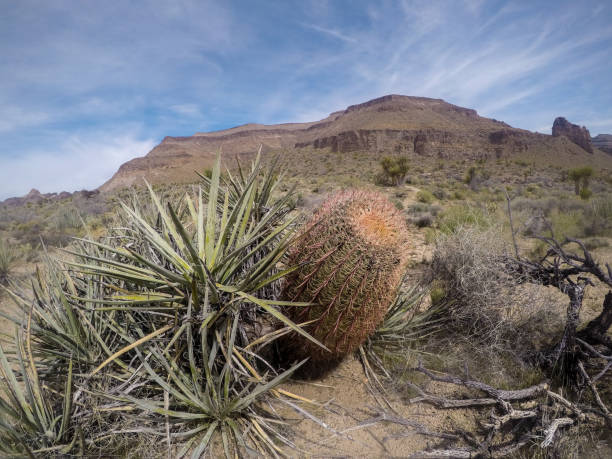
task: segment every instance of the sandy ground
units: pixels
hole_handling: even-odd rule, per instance
[[[296,435],[294,440],[300,451],[296,451],[296,456],[319,457],[404,457],[437,443],[430,438],[416,434],[414,427],[409,424],[417,422],[433,432],[460,426],[468,430],[474,426],[474,412],[463,410],[456,410],[443,412],[425,404],[408,404],[406,399],[399,394],[390,392],[385,395],[389,405],[375,397],[368,384],[361,363],[353,357],[349,357],[334,370],[319,380],[306,382],[293,382],[285,385],[284,389],[298,395],[324,403],[324,407],[312,410],[318,418],[318,422],[308,419],[299,420],[295,427]],[[438,391],[449,393],[451,389],[439,387]],[[321,422],[325,424],[326,428],[321,426]]]

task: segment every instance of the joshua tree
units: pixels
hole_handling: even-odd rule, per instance
[[[391,181],[394,186],[397,186],[403,184],[406,178],[407,173],[409,169],[408,160],[405,156],[401,156],[396,158],[388,157],[388,156],[383,158],[380,162],[381,166],[382,166],[384,175]]]
[[[593,171],[592,167],[588,166],[585,166],[569,170],[569,178],[574,182],[575,186],[575,195],[588,195],[589,193],[587,192],[590,178],[593,176]]]

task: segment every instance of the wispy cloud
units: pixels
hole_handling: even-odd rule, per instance
[[[150,138],[142,138],[136,132],[126,131],[124,132],[105,132],[69,135],[51,148],[41,148],[2,158],[2,166],[0,170],[0,182],[3,186],[0,190],[0,200],[13,196],[21,196],[33,187],[42,192],[74,191],[82,189],[91,189],[93,184],[99,185],[105,181],[125,162],[135,157],[144,155],[154,147],[157,141]]]
[[[302,24],[304,27],[309,28],[322,33],[343,41],[351,43],[356,43],[357,41],[356,39],[347,35],[343,33],[337,29],[331,29],[323,27],[313,24]]]

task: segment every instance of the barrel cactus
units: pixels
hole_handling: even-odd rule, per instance
[[[407,242],[407,233],[404,221],[392,203],[379,193],[364,191],[344,191],[336,194],[326,201],[305,226],[288,253],[288,265],[300,267],[286,278],[284,296],[286,300],[311,303],[310,306],[287,308],[285,312],[295,321],[301,323],[312,321],[305,329],[328,348],[330,353],[297,337],[291,339],[295,351],[300,357],[309,356],[312,361],[319,362],[337,360],[358,348],[377,327],[393,300],[405,266],[405,251],[402,246]]]

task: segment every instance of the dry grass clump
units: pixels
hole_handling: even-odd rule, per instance
[[[548,308],[548,303],[540,290],[523,286],[521,281],[510,274],[506,267],[507,254],[505,244],[499,234],[499,228],[482,229],[474,226],[460,226],[447,234],[441,234],[436,241],[432,259],[430,276],[444,289],[447,306],[448,319],[455,329],[475,340],[494,347],[500,345],[507,339],[515,339],[520,329],[530,324]]]

